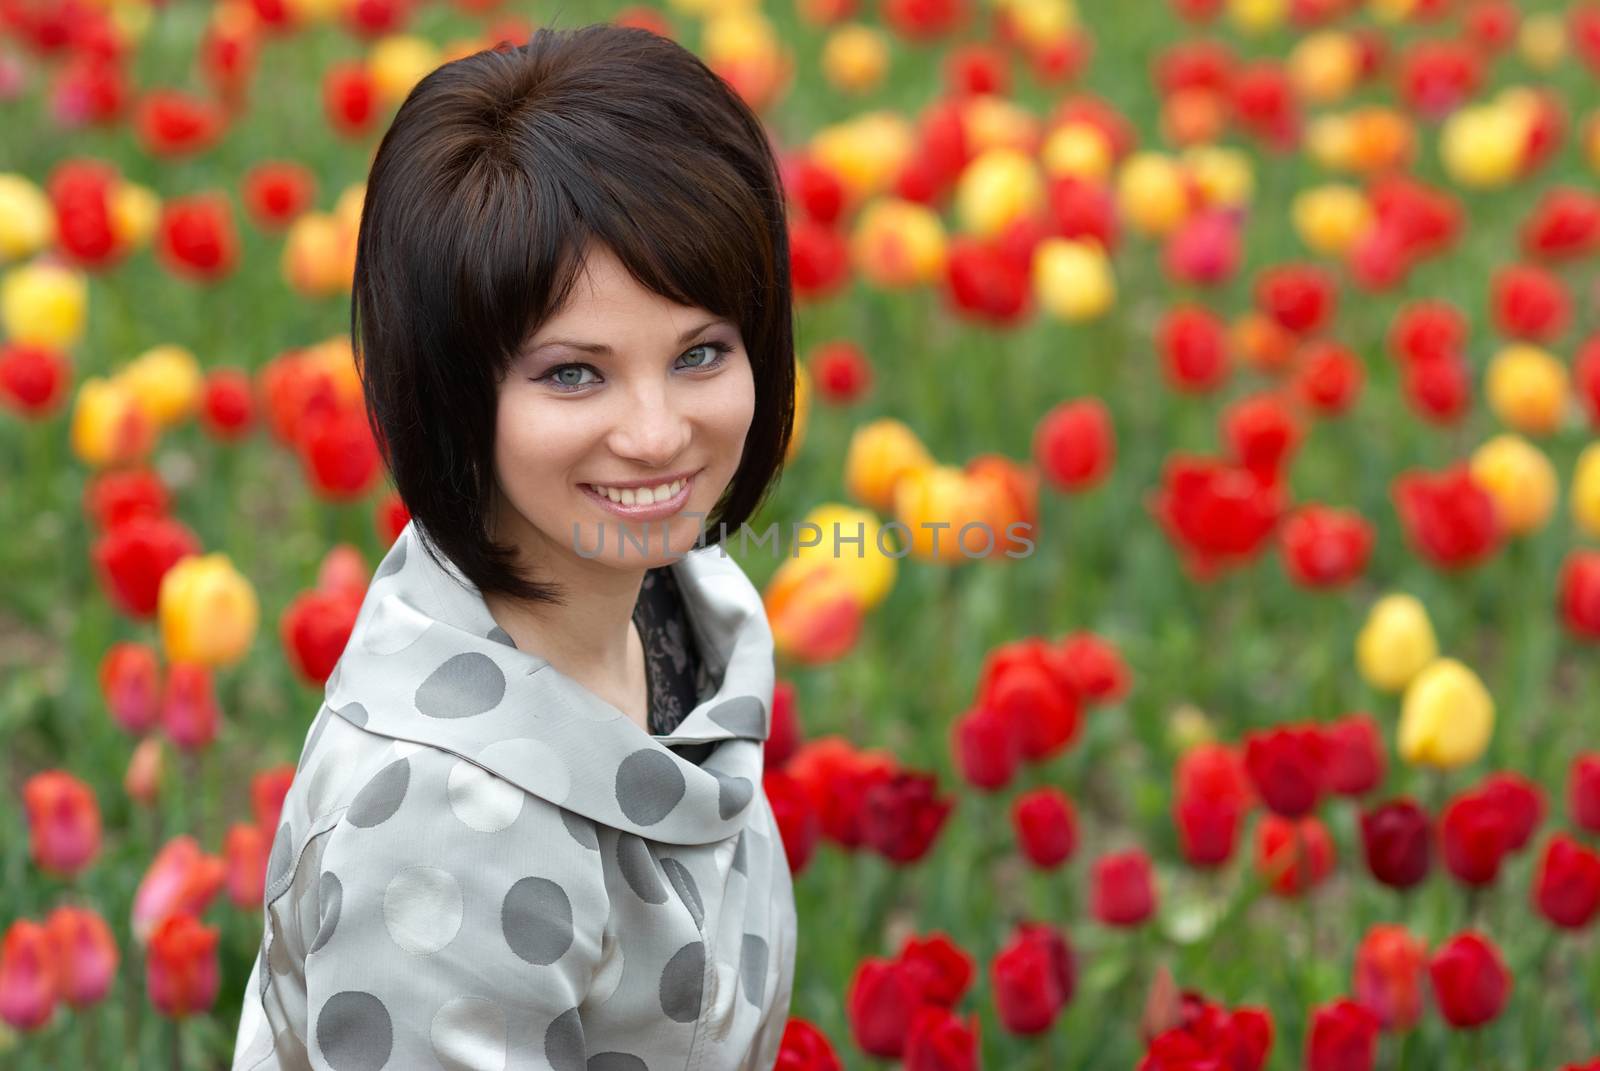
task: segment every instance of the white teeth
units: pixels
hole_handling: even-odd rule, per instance
[[[658,485],[654,488],[618,489],[595,485],[590,485],[595,491],[622,505],[648,505],[671,498],[681,491],[686,481],[680,479],[668,484]]]

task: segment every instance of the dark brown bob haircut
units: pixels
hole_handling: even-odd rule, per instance
[[[366,185],[354,271],[351,332],[370,420],[382,457],[432,556],[441,550],[480,591],[540,602],[562,602],[560,585],[531,578],[517,565],[516,548],[491,539],[497,387],[532,334],[562,307],[584,267],[583,253],[592,241],[609,248],[641,286],[681,305],[701,307],[738,324],[751,362],[757,402],[740,463],[695,546],[713,545],[755,513],[776,482],[793,429],[795,377],[790,264],[784,190],[764,125],[730,86],[678,43],[643,29],[596,23],[562,31],[542,27],[524,46],[481,51],[445,64],[421,79],[402,103],[377,150]]]

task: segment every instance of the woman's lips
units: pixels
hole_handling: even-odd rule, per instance
[[[698,474],[688,477],[677,494],[665,500],[659,500],[647,505],[625,506],[598,492],[590,484],[580,484],[580,489],[603,508],[620,517],[631,520],[650,520],[667,518],[681,511],[687,503]]]

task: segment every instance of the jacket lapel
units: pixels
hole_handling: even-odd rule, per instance
[[[759,594],[735,561],[717,547],[698,548],[672,563],[702,654],[720,685],[666,737],[652,737],[616,708],[564,675],[535,653],[518,650],[494,621],[478,591],[447,558],[441,566],[425,549],[413,522],[408,524],[377,568],[347,646],[326,686],[326,703],[339,715],[370,732],[448,750],[541,798],[609,826],[669,844],[694,844],[721,841],[741,830],[761,777],[773,688],[772,637]],[[681,757],[662,742],[718,744],[699,766]]]

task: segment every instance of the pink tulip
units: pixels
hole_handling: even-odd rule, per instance
[[[144,944],[166,916],[177,913],[202,914],[225,881],[226,867],[222,859],[202,852],[194,837],[183,833],[172,838],[162,848],[147,871],[135,894],[132,912],[132,926],[136,939]]]
[[[59,995],[75,1008],[83,1008],[99,1001],[104,997],[115,977],[120,957],[113,933],[104,918],[93,909],[64,904],[52,910],[44,923],[54,946],[58,973]]]
[[[54,947],[44,926],[30,919],[19,919],[10,925],[0,946],[0,1019],[20,1030],[35,1030],[49,1021],[57,1002]]]
[[[59,769],[40,772],[29,779],[24,786],[23,796],[29,827],[32,858],[41,869],[61,877],[73,877],[93,861],[101,846],[101,820],[98,805],[92,790],[86,783],[68,772]]]

